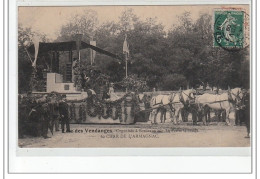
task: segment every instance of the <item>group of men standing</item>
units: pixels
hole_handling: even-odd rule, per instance
[[[61,99],[60,99],[56,97],[52,98],[50,97],[48,98],[47,96],[47,100],[45,104],[48,108],[47,111],[49,111],[50,116],[46,116],[46,119],[45,119],[48,123],[47,132],[44,132],[44,138],[48,138],[47,134],[48,132],[48,127],[51,131],[53,135],[53,129],[55,126],[55,131],[60,131],[59,128],[59,122],[61,123],[61,127],[62,133],[65,133],[65,124],[66,126],[66,132],[71,132],[70,129],[69,119],[68,112],[68,105],[66,101],[66,96],[62,96]],[[46,131],[46,126],[45,129]]]
[[[49,94],[45,95],[39,99],[35,99],[35,97],[21,97],[25,99],[19,99],[20,106],[19,113],[19,126],[21,126],[19,129],[20,138],[27,134],[37,136],[41,136],[45,138],[49,138],[48,133],[49,129],[53,136],[53,131],[60,131],[59,125],[61,122],[61,129],[62,133],[71,132],[70,128],[68,110],[68,105],[66,101],[66,95],[59,96],[56,94]],[[24,113],[28,113],[25,116]],[[65,129],[65,124],[66,126],[66,132]],[[25,106],[27,109],[26,111]]]

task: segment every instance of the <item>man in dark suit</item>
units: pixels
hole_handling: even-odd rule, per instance
[[[62,133],[64,133],[65,131],[65,123],[66,125],[66,132],[72,132],[70,131],[70,127],[68,115],[68,104],[66,102],[66,96],[65,98],[64,95],[62,100],[59,104],[59,110],[61,119],[61,123]]]
[[[246,138],[250,138],[250,132],[251,134],[250,127],[250,94],[249,90],[245,92],[244,95],[244,100],[243,98],[245,107],[244,112],[244,114],[245,122],[247,130],[247,134]]]
[[[59,104],[56,98],[55,100],[50,102],[50,106],[51,116],[52,120],[51,118],[51,127],[53,132],[53,127],[55,127],[55,131],[59,131],[59,121],[60,117],[59,110]]]
[[[41,104],[40,111],[41,115],[42,129],[42,136],[45,138],[43,139],[51,138],[47,135],[48,133],[49,121],[50,117],[50,113],[49,106],[48,102],[43,102],[45,103]]]

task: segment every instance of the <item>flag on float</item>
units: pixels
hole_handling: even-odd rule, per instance
[[[123,45],[123,53],[127,55],[128,58],[129,56],[129,46],[127,42],[127,35],[125,35],[125,39]]]
[[[38,57],[39,43],[40,39],[36,36],[35,37],[34,36],[32,40],[35,48],[35,57],[34,61],[32,65],[35,69],[36,67],[37,57]]]

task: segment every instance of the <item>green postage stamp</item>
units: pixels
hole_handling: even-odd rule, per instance
[[[243,48],[244,44],[244,13],[243,11],[229,10],[215,10],[214,13],[214,47],[236,48]]]

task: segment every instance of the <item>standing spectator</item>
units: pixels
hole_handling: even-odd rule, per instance
[[[146,110],[148,111],[145,111],[145,120],[148,121],[149,119],[150,111],[148,109],[152,106],[150,106],[151,96],[150,95],[144,94],[143,100],[142,100],[144,104],[145,110]]]
[[[43,134],[43,124],[42,115],[43,117],[42,105],[38,103],[33,99],[29,99],[28,102],[27,106],[29,107],[28,114],[28,120],[30,124],[30,125],[27,126],[27,133],[34,136],[42,136]]]
[[[25,100],[24,100],[22,95],[19,94],[18,97],[18,136],[19,138],[23,138],[24,136],[25,121],[27,120],[27,116],[28,112],[27,110],[28,106],[26,104]]]
[[[243,121],[245,117],[244,115],[245,113],[245,108],[244,107],[242,108],[237,108],[235,111],[235,124],[236,126],[240,125],[241,126]]]
[[[244,103],[245,107],[244,112],[245,122],[247,130],[247,134],[246,138],[250,138],[250,95],[249,91],[247,92],[245,92],[244,95]]]
[[[198,111],[197,113],[198,110],[197,109],[192,107],[191,109],[192,117],[193,125],[197,125],[198,117]],[[188,118],[185,118],[185,121],[183,122],[187,122],[188,120]],[[185,114],[183,115],[186,117]]]
[[[68,115],[68,104],[66,102],[66,97],[63,97],[62,101],[59,104],[59,111],[61,119],[61,123],[62,133],[64,133],[65,131],[65,123],[66,125],[66,132],[72,132],[70,131],[70,127]]]
[[[42,129],[42,136],[45,138],[43,139],[50,138],[47,134],[48,134],[48,130],[49,124],[50,115],[49,104],[46,102],[42,104],[40,110],[41,115]]]
[[[189,113],[188,109],[189,110],[188,104],[184,104],[184,106],[185,107],[181,108],[181,115],[183,122],[188,122],[188,117]]]
[[[60,117],[59,110],[59,105],[57,99],[56,99],[50,103],[51,107],[51,112],[52,122],[51,127],[53,131],[53,127],[55,127],[55,131],[59,131],[59,121]]]

